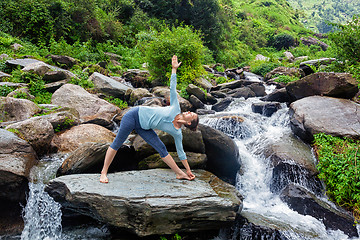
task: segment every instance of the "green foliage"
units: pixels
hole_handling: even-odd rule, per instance
[[[282,49],[288,49],[295,44],[295,40],[294,37],[289,34],[285,33],[281,33],[281,34],[276,35],[272,41],[271,44],[273,47],[280,51]]]
[[[115,105],[121,109],[125,109],[128,108],[128,104],[122,100],[118,98],[115,98],[111,96],[107,97],[106,96],[105,100]]]
[[[315,147],[319,162],[317,166],[320,173],[319,177],[324,180],[327,189],[327,193],[331,200],[341,206],[353,211],[356,220],[358,221],[360,216],[360,166],[358,162],[360,158],[360,150],[359,152],[360,141],[347,138],[343,138],[335,137],[321,133],[315,135],[314,145]]]
[[[35,98],[33,101],[38,104],[50,104],[52,95],[51,93],[46,91],[45,88],[45,82],[41,79],[39,77],[37,78],[31,79],[29,83],[29,88],[30,94],[31,94],[36,97]]]
[[[54,128],[54,132],[56,133],[68,128],[72,126],[74,122],[74,120],[70,118],[66,117],[63,123],[58,125],[56,125],[58,126]]]
[[[16,88],[5,85],[1,85],[0,88],[0,96],[6,97],[9,93],[15,90],[15,89]]]
[[[178,70],[178,83],[191,83],[196,78],[203,74],[204,70],[202,66],[202,60],[204,49],[202,42],[198,33],[190,28],[185,26],[186,27],[167,28],[156,36],[148,45],[146,49],[146,57],[148,65],[148,68],[153,79],[157,79],[164,83],[168,82],[169,75],[171,72],[171,57],[175,54],[182,63]]]
[[[171,240],[181,240],[182,239],[180,235],[178,234],[176,234],[172,237],[168,239]],[[160,240],[167,240],[167,238],[162,236],[160,236]]]
[[[254,73],[259,75],[264,76],[269,72],[277,67],[281,66],[280,65],[279,63],[275,63],[266,61],[254,61],[254,62],[251,66],[251,71]]]
[[[348,60],[352,62],[360,62],[360,50],[359,52],[360,46],[360,15],[352,17],[354,18],[346,24],[342,25],[343,24],[334,24],[341,30],[330,34],[330,38],[334,43],[336,47],[336,50],[339,56],[343,60]]]
[[[78,67],[80,66],[75,66],[73,70],[77,77],[73,77],[69,82],[69,83],[81,86],[82,87],[85,89],[90,89],[94,87],[94,86],[93,82],[89,80],[89,73],[85,71],[82,71],[82,69]]]
[[[219,78],[215,78],[217,79],[215,80],[217,84],[220,84],[225,83],[229,81],[227,78],[223,77],[217,77]]]
[[[15,98],[28,99],[29,99],[29,98],[28,94],[24,93],[26,92],[21,91],[17,92],[13,97]]]
[[[287,84],[287,83],[292,82],[300,79],[297,77],[286,75],[279,75],[275,81],[275,82],[279,82]]]

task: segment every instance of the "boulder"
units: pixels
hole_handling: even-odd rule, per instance
[[[5,85],[9,87],[13,87],[17,88],[24,87],[28,87],[28,84],[24,83],[20,83],[6,82],[0,82],[0,86],[4,86]]]
[[[41,110],[36,104],[29,100],[25,99],[21,99],[9,97],[0,97],[0,120],[4,122],[11,121],[21,121],[29,118],[33,116],[33,115],[41,112]]]
[[[144,159],[139,162],[139,169],[146,170],[144,169],[165,168],[169,168],[163,160],[161,159],[160,154],[157,153],[150,156]],[[187,154],[187,160],[189,165],[192,170],[195,169],[204,169],[206,165],[207,158],[206,154],[189,152]],[[179,167],[183,167],[183,166],[176,152],[169,152],[169,153],[173,158]]]
[[[26,59],[14,59],[8,60],[4,63],[7,63],[5,64],[11,67],[16,68],[18,66],[20,66],[22,68],[27,67],[25,66],[35,63],[43,62],[35,59],[28,58],[24,58]]]
[[[329,135],[345,137],[359,137],[360,129],[360,105],[349,100],[317,96],[311,96],[296,101],[291,104],[289,109],[290,121],[290,126],[295,134],[305,141],[312,142],[314,134],[322,132]]]
[[[230,104],[233,100],[233,98],[229,97],[227,97],[221,100],[221,101],[214,105],[213,105],[211,109],[217,112],[220,112],[226,109]]]
[[[265,81],[272,79],[275,75],[285,75],[295,77],[303,77],[305,76],[305,72],[304,74],[303,70],[296,68],[290,68],[281,66],[274,69],[265,75]]]
[[[102,93],[118,98],[125,100],[124,99],[125,94],[128,89],[132,89],[129,86],[119,82],[111,78],[97,72],[94,72],[89,78],[89,80],[93,82],[95,86],[95,90]]]
[[[23,140],[18,137],[13,133],[3,129],[0,129],[0,199],[8,201],[23,202],[24,204],[26,196],[25,194],[28,189],[28,180],[30,169],[34,166],[37,161],[36,153],[33,149],[30,144]]]
[[[203,88],[203,89],[208,90],[213,86],[211,82],[210,82],[206,79],[202,77],[195,79],[195,81],[197,84],[198,85]]]
[[[124,77],[125,81],[130,82],[133,87],[138,88],[138,87],[145,88],[149,88],[150,86],[150,82],[148,81],[149,75],[150,77],[149,71],[145,70],[133,69],[128,69],[123,75],[123,79]]]
[[[56,55],[50,55],[51,58],[53,62],[61,66],[63,66],[67,69],[71,69],[74,65],[78,64],[78,62],[77,60],[73,58],[68,56]]]
[[[286,59],[290,62],[294,62],[295,57],[294,56],[291,52],[287,51],[286,51],[283,53]]]
[[[253,103],[251,107],[253,112],[255,113],[259,113],[265,116],[269,117],[273,115],[277,110],[281,108],[281,107],[280,103],[276,102],[260,102],[256,103]]]
[[[56,175],[59,176],[72,174],[85,173],[99,173],[103,166],[106,152],[110,145],[110,143],[88,142],[82,144],[65,159],[62,165],[58,170]],[[110,167],[108,171],[110,173],[116,171],[133,170],[138,169],[137,163],[139,162],[134,159],[135,153],[134,148],[123,145],[117,152]]]
[[[240,98],[242,97],[246,99],[251,97],[255,97],[256,96],[254,92],[248,87],[243,87],[239,88],[232,90],[228,92],[228,96],[234,98]]]
[[[66,71],[47,71],[43,77],[43,80],[48,83],[58,82],[59,81],[67,79],[72,79],[70,78],[77,77],[73,74],[69,74],[72,72]]]
[[[15,51],[17,51],[21,49],[22,48],[24,47],[20,44],[16,43],[12,44],[10,47]]]
[[[290,96],[289,97],[287,90],[286,92],[286,88],[281,88],[272,92],[264,97],[263,97],[259,99],[266,102],[270,101],[271,102],[285,102],[287,103],[291,101]]]
[[[307,75],[314,73],[314,72],[310,66],[318,67],[322,65],[327,65],[332,64],[330,63],[337,60],[334,58],[319,58],[321,59],[310,60],[303,62],[300,63],[299,68]]]
[[[134,103],[134,106],[140,106],[138,105],[149,106],[157,107],[168,106],[170,104],[165,98],[157,97],[144,97],[138,100]]]
[[[232,89],[239,88],[243,86],[243,80],[237,80],[233,81],[217,85],[218,86],[213,86],[211,89],[211,91],[215,91],[220,90],[227,88]]]
[[[16,132],[18,136],[29,142],[38,155],[43,155],[49,153],[49,149],[51,141],[54,136],[54,130],[50,122],[44,119],[40,118],[31,118],[29,119],[12,124],[8,125],[5,129],[8,130],[12,130]]]
[[[260,54],[257,54],[255,58],[255,61],[268,61],[271,59]]]
[[[359,236],[355,225],[353,216],[348,212],[338,207],[335,207],[331,204],[318,197],[306,189],[296,185],[292,184],[285,188],[281,194],[281,199],[287,203],[290,208],[304,215],[309,215],[323,222],[326,228],[334,231],[339,230],[343,231],[347,235],[351,238],[358,238]]]
[[[109,184],[103,184],[99,182],[99,174],[75,175],[62,176],[51,181],[45,189],[55,200],[61,203],[64,208],[86,215],[112,226],[127,230],[141,237],[152,235],[174,234],[179,232],[188,231],[192,232],[219,229],[225,226],[229,226],[233,222],[241,204],[240,196],[235,187],[225,183],[210,173],[203,170],[195,170],[196,179],[192,181],[177,180],[174,173],[168,169],[154,169],[150,170],[122,172],[109,175]]]
[[[194,106],[195,109],[204,109],[205,107],[204,103],[198,99],[195,95],[191,95],[189,99],[190,103]]]
[[[70,152],[75,150],[81,145],[87,142],[107,143],[111,143],[115,138],[115,134],[109,130],[101,126],[93,124],[80,124],[82,125],[75,126],[64,132],[59,132],[61,133],[56,134],[51,143],[53,147],[57,149],[61,152]]]
[[[232,184],[236,183],[235,182],[237,173],[240,168],[239,152],[238,148],[232,139],[223,133],[217,130],[199,123],[198,130],[202,131],[201,132],[205,146],[205,152],[208,158],[207,163],[206,170],[207,170],[213,173],[221,179]]]
[[[206,103],[206,94],[203,90],[196,86],[192,84],[189,84],[186,89],[186,91],[187,91],[189,95],[193,95],[201,101],[201,102]]]
[[[128,101],[130,105],[134,105],[136,101],[137,101],[145,97],[151,97],[153,96],[147,89],[143,88],[138,88],[134,89],[131,89],[129,90],[130,94],[129,95],[129,99]]]
[[[46,120],[50,122],[55,132],[59,132],[72,127],[73,126],[80,124],[80,121],[78,117],[76,117],[76,112],[74,116],[71,112],[70,108],[69,111],[61,110],[63,111],[56,112],[38,117]]]
[[[266,95],[265,88],[264,84],[262,83],[253,83],[247,86],[254,92],[256,97],[262,97]]]
[[[227,97],[227,94],[223,93],[225,92],[219,91],[211,91],[210,94],[216,98],[223,98]]]
[[[79,86],[71,84],[65,84],[53,94],[51,102],[54,104],[65,107],[68,107],[76,109],[79,112],[81,121],[92,123],[96,123],[106,127],[112,126],[113,124],[112,119],[116,114],[120,113],[120,109],[114,105],[98,97],[87,92],[86,90]]]
[[[63,86],[64,85],[68,83],[70,81],[67,79],[59,81],[56,82],[48,83],[44,85],[44,89],[49,92],[53,93]]]
[[[0,54],[0,60],[3,60],[9,58],[9,55],[5,54]]]
[[[205,153],[205,147],[202,136],[200,131],[192,131],[187,128],[182,129],[183,141],[183,148],[185,152]],[[142,159],[154,154],[158,152],[152,147],[144,140],[138,135],[137,135],[133,142],[133,145],[137,154],[137,158],[141,160]],[[165,132],[159,130],[155,130],[161,140],[165,145],[168,151],[172,152],[176,151],[175,145],[173,137],[169,134]]]
[[[347,73],[340,73],[318,72],[307,76],[299,80],[287,84],[286,89],[289,95],[293,101],[306,97],[315,95],[326,96],[341,98],[345,98],[349,99],[355,96],[358,91],[358,84],[357,80]]]
[[[6,97],[12,97],[16,98],[16,96],[21,95],[21,98],[30,100],[34,100],[35,98],[35,96],[31,95],[29,89],[26,87],[21,87],[23,88],[19,88],[8,94]]]
[[[323,51],[326,51],[329,46],[323,42],[315,38],[311,37],[305,37],[307,38],[301,37],[300,40],[304,45],[311,46],[311,45],[320,46]]]
[[[28,65],[22,69],[25,72],[30,72],[30,71],[35,73],[40,76],[43,76],[51,69],[49,65],[45,63],[40,61],[41,62],[35,62]]]

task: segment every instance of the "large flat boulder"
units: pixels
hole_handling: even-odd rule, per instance
[[[40,112],[41,110],[36,104],[29,100],[25,99],[21,99],[9,97],[0,97],[0,121],[6,122],[9,121],[20,121],[25,120],[31,117],[35,114]]]
[[[133,89],[129,87],[129,86],[119,82],[111,78],[97,72],[94,72],[89,78],[89,80],[93,82],[95,86],[95,90],[114,97],[124,99],[125,94],[128,89]]]
[[[51,181],[45,189],[55,200],[61,203],[64,208],[89,216],[113,226],[130,231],[142,237],[152,235],[172,234],[180,232],[192,232],[218,229],[232,224],[239,209],[242,205],[241,198],[235,187],[222,181],[210,173],[203,170],[195,170],[196,179],[192,181],[177,180],[174,173],[168,169],[153,169],[151,170],[121,172],[109,175],[109,184],[103,184],[99,182],[100,174],[83,174],[62,176]]]
[[[313,140],[313,135],[317,133],[325,133],[333,136],[352,137],[359,137],[360,133],[360,105],[349,100],[317,96],[310,96],[291,103],[289,112],[291,127],[295,134],[305,141],[310,142]]]

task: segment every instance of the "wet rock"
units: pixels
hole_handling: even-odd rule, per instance
[[[36,164],[37,160],[36,154],[30,144],[23,140],[18,137],[13,133],[3,129],[0,129],[0,199],[7,201],[21,202],[25,202],[25,194],[28,189],[28,179],[29,173],[31,168]]]
[[[224,93],[220,91],[213,91],[209,93],[211,94],[211,95],[217,98],[223,98],[227,97],[227,94]]]
[[[233,81],[217,85],[218,86],[213,86],[211,89],[211,91],[215,91],[227,88],[232,89],[239,88],[243,86],[243,80],[236,80],[234,81]]]
[[[287,203],[290,208],[304,215],[309,215],[315,217],[323,222],[327,229],[336,230],[340,230],[350,237],[359,237],[356,227],[354,224],[354,219],[352,215],[344,210],[339,208],[335,208],[331,206],[331,205],[300,186],[293,185],[289,185],[281,194],[281,199]]]
[[[267,101],[276,102],[285,102],[287,103],[291,101],[290,97],[287,92],[285,87],[284,88],[278,89],[269,94],[264,97],[260,98],[260,100],[267,102]]]
[[[291,104],[289,111],[291,127],[294,133],[306,142],[312,142],[314,134],[322,132],[329,135],[347,137],[359,137],[360,129],[360,105],[349,100],[326,97],[315,96],[311,96],[296,101]]]
[[[281,108],[281,107],[280,103],[276,102],[261,102],[257,103],[253,103],[251,107],[253,112],[255,113],[259,113],[263,115],[268,117],[272,116],[275,112]]]
[[[124,100],[124,98],[125,94],[128,89],[132,89],[130,87],[111,78],[97,72],[94,72],[89,78],[89,80],[93,82],[95,86],[95,90],[114,97],[119,98]]]
[[[155,169],[151,170],[122,172],[109,175],[109,184],[103,184],[99,182],[99,174],[75,175],[62,176],[51,181],[45,189],[56,201],[60,201],[64,208],[89,216],[113,226],[127,230],[141,236],[172,234],[182,231],[198,231],[218,229],[225,226],[229,226],[234,220],[241,203],[239,195],[235,188],[217,178],[211,173],[201,170],[195,170],[196,179],[192,181],[181,181],[175,179],[175,175],[170,169]]]
[[[109,130],[101,126],[93,124],[80,124],[82,125],[75,126],[64,132],[59,132],[61,133],[56,134],[51,143],[53,147],[57,149],[61,152],[70,152],[75,150],[81,145],[88,142],[106,143],[110,143],[115,139],[115,134]]]
[[[236,98],[240,98],[242,97],[246,99],[251,97],[255,97],[256,96],[254,92],[248,87],[241,87],[243,88],[238,88],[228,92],[228,96],[231,97]]]
[[[50,122],[44,119],[40,118],[31,118],[26,120],[6,126],[6,130],[15,130],[19,137],[26,140],[31,145],[38,155],[43,155],[48,153],[51,141],[54,135],[54,130]]]
[[[265,86],[261,83],[253,83],[248,86],[253,92],[254,92],[256,97],[261,97],[266,95],[265,88]]]
[[[165,168],[169,168],[163,160],[161,159],[160,154],[157,153],[146,158],[139,162],[139,169],[145,170],[146,169]],[[207,158],[206,154],[188,152],[187,155],[187,160],[189,165],[192,170],[195,169],[204,169],[206,165]],[[177,164],[180,168],[184,168],[176,152],[169,152],[169,153],[173,158]]]
[[[79,116],[82,121],[92,123],[96,123],[106,127],[112,126],[113,122],[111,121],[116,114],[120,113],[120,109],[114,105],[87,92],[86,90],[79,86],[71,84],[65,84],[53,94],[51,103],[57,105],[76,109],[79,112],[80,116]]]
[[[199,100],[195,95],[191,95],[189,99],[190,103],[196,108],[194,109],[204,109],[205,107],[204,103]]]
[[[289,83],[286,87],[287,92],[293,101],[309,96],[317,95],[334,97],[341,98],[345,98],[349,99],[355,96],[358,91],[358,84],[357,80],[347,73],[334,73],[322,72],[318,72],[307,76],[299,80]]]
[[[208,158],[207,163],[206,169],[214,174],[224,181],[234,184],[236,177],[237,173],[240,168],[239,152],[237,147],[233,140],[229,137],[223,133],[217,130],[205,125],[199,124],[198,128],[201,132],[202,136],[205,146],[205,152]]]
[[[213,110],[201,109],[197,109],[195,112],[199,115],[216,114],[214,113],[217,113]]]
[[[31,117],[35,114],[40,112],[41,110],[36,104],[29,100],[25,99],[21,99],[9,97],[0,97],[0,118],[3,122],[12,121],[21,121],[27,119]]]
[[[226,97],[216,104],[212,106],[211,110],[213,110],[217,112],[220,112],[226,109],[230,104],[233,100],[234,99],[230,97]]]
[[[247,138],[252,135],[251,134],[250,126],[245,122],[243,117],[235,115],[236,114],[226,114],[218,115],[218,114],[210,118],[215,119],[211,121],[214,128],[222,132],[228,136],[232,138],[237,138],[242,139]]]

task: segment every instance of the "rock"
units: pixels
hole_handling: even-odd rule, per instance
[[[205,103],[206,103],[206,94],[203,90],[196,86],[192,84],[189,84],[186,89],[186,91],[187,91],[189,95],[193,95],[202,102]]]
[[[197,109],[195,112],[199,115],[216,114],[214,113],[217,113],[213,110],[201,109]]]
[[[169,169],[154,169],[152,170],[122,172],[109,175],[109,184],[103,184],[99,182],[99,174],[87,175],[69,175],[56,178],[49,183],[45,190],[57,201],[61,202],[64,208],[89,216],[113,226],[127,230],[136,234],[141,237],[152,235],[174,234],[180,231],[200,231],[212,229],[219,229],[232,223],[241,205],[241,201],[238,193],[234,187],[223,182],[210,173],[202,170],[195,170],[196,179],[192,181],[180,181],[175,179],[175,174]]]
[[[233,100],[233,98],[229,97],[227,97],[221,100],[221,101],[214,105],[213,105],[211,109],[217,112],[220,112],[226,109],[230,104]]]
[[[307,56],[299,56],[301,57],[296,57],[294,60],[294,62],[300,61],[304,61],[309,59],[309,57]]]
[[[358,238],[359,236],[355,225],[353,216],[349,213],[342,209],[334,207],[327,202],[316,196],[314,194],[299,186],[294,185],[290,185],[281,193],[281,199],[287,203],[290,208],[304,215],[309,215],[323,222],[327,229],[335,230],[340,230],[342,231],[351,238]]]
[[[307,76],[299,80],[289,83],[286,87],[287,92],[293,101],[306,97],[316,95],[327,96],[341,98],[345,98],[349,99],[355,96],[358,91],[358,84],[357,80],[347,73],[334,73],[322,72],[318,72]]]
[[[328,47],[328,45],[321,41],[312,37],[306,37],[308,38],[301,37],[300,40],[304,45],[311,46],[311,45],[320,46],[323,51],[326,51]]]
[[[197,84],[198,85],[203,88],[203,89],[208,90],[213,86],[208,80],[202,77],[195,79],[195,81]]]
[[[72,127],[73,126],[80,124],[80,120],[77,116],[79,115],[76,110],[71,110],[67,111],[60,109],[58,109],[63,111],[61,111],[49,114],[38,117],[46,120],[50,122],[53,128],[56,132],[59,132]],[[72,114],[73,111],[76,111],[76,113]]]
[[[82,173],[99,173],[103,166],[106,152],[109,147],[111,143],[87,142],[81,145],[68,156],[64,161],[62,165],[57,172],[57,176]],[[138,161],[135,160],[135,151],[133,147],[123,145],[123,146],[119,148],[108,171],[110,173],[118,171],[130,170],[134,170],[138,169]]]
[[[288,51],[286,51],[283,53],[286,58],[289,62],[294,62],[295,57],[294,57],[292,53]]]
[[[24,83],[20,83],[6,82],[0,82],[0,86],[2,86],[6,85],[6,86],[18,88],[23,87],[28,87],[28,84]]]
[[[40,112],[41,110],[37,105],[29,100],[25,99],[21,99],[9,97],[0,97],[0,118],[3,122],[12,121],[21,121],[27,119],[31,117],[35,114]]]
[[[70,79],[75,76],[70,75],[67,71],[48,71],[50,72],[46,72],[42,79],[48,83],[50,82],[51,83],[56,82],[67,79]]]
[[[233,114],[227,114],[225,113],[220,115],[218,114],[212,117],[210,122],[212,127],[213,125],[215,129],[220,131],[228,136],[232,138],[238,138],[242,139],[250,137],[251,133],[250,128],[246,122],[244,122],[244,118],[240,116]]]
[[[202,136],[200,131],[193,131],[186,129],[182,129],[183,139],[183,148],[185,152],[205,153],[205,147]],[[138,135],[137,135],[133,142],[133,145],[137,154],[137,158],[141,160],[142,159],[154,154],[158,152],[152,147],[144,140]],[[160,139],[165,145],[169,152],[175,152],[176,150],[174,141],[173,137],[169,134],[165,132],[158,130],[154,130],[158,135]]]
[[[190,103],[196,108],[194,109],[204,109],[205,107],[204,103],[199,100],[195,95],[191,95],[189,99]]]
[[[11,77],[12,76],[8,74],[0,71],[0,80],[4,80],[3,79]]]
[[[128,101],[130,105],[134,105],[136,101],[137,101],[145,97],[153,97],[153,96],[147,89],[143,88],[138,88],[134,89],[130,89],[129,91],[131,91],[129,99],[129,101]]]
[[[48,153],[51,141],[54,136],[54,130],[50,122],[44,119],[40,118],[31,118],[26,120],[16,123],[9,125],[4,129],[9,130],[15,130],[19,137],[29,142],[38,155],[43,155]]]
[[[67,69],[71,69],[74,65],[78,64],[78,62],[77,60],[73,58],[68,56],[56,55],[50,55],[51,58],[53,62],[61,66],[63,66]]]
[[[223,98],[227,97],[227,94],[224,93],[220,91],[211,91],[210,94],[215,97],[218,98]]]
[[[211,91],[221,90],[227,88],[232,89],[239,88],[243,86],[243,80],[236,80],[234,81],[221,84],[218,85],[211,88]]]
[[[291,128],[295,134],[305,141],[310,142],[313,140],[313,135],[322,132],[333,136],[350,137],[359,137],[360,129],[360,105],[348,100],[317,96],[311,96],[296,101],[291,104],[289,111]]]
[[[66,79],[64,80],[63,80],[55,82],[49,83],[44,85],[44,89],[49,92],[53,93],[63,86],[64,85],[68,83],[69,81],[70,80]]]
[[[299,68],[307,75],[314,73],[310,66],[318,67],[322,65],[325,65],[332,64],[330,63],[337,60],[334,58],[320,58],[322,59],[311,60],[303,62],[300,63]]]
[[[293,68],[289,68],[281,66],[274,69],[265,75],[265,81],[269,80],[273,78],[273,76],[278,75],[285,75],[295,77],[304,77],[305,75],[305,74],[301,69]]]
[[[36,153],[28,142],[19,138],[13,133],[3,129],[0,129],[0,198],[9,201],[21,202],[24,203],[26,198],[25,194],[28,189],[28,178],[30,170],[35,164],[37,161]]]
[[[168,106],[170,103],[168,104],[167,100],[165,98],[157,97],[143,97],[135,102],[134,106],[140,106],[138,105],[149,106],[160,107],[164,106]]]
[[[30,64],[42,62],[43,61],[41,61],[34,59],[28,58],[24,58],[26,59],[20,59],[8,60],[4,63],[7,63],[5,64],[11,67],[15,67],[19,66],[23,68]]]
[[[43,76],[51,69],[49,65],[44,63],[45,62],[35,62],[28,65],[22,69],[25,72],[29,72],[31,71],[35,73],[40,76]]]
[[[261,82],[263,79],[263,77],[255,74],[251,72],[247,71],[245,71],[243,72],[244,78],[247,81],[253,82],[251,83],[257,82]]]
[[[265,86],[261,83],[253,83],[248,86],[253,92],[254,92],[256,97],[261,97],[266,95],[265,88]]]
[[[234,185],[238,170],[240,169],[239,156],[238,148],[232,139],[223,133],[217,130],[199,123],[198,129],[201,131],[205,147],[205,152],[208,158],[207,163],[206,170],[207,170],[213,173],[221,179]]]
[[[24,47],[20,44],[16,43],[12,44],[10,47],[15,51],[17,51],[21,49],[22,48]]]
[[[255,61],[268,61],[271,59],[260,54],[257,54],[255,58]]]
[[[149,71],[145,70],[133,69],[128,69],[123,75],[123,77],[126,81],[131,83],[133,87],[138,88],[138,87],[145,88],[149,88],[150,86],[150,82],[148,82],[148,79],[150,75]]]
[[[242,97],[246,99],[251,97],[255,97],[256,96],[254,92],[248,87],[241,87],[243,88],[238,88],[228,92],[228,96],[234,98],[240,98]]]
[[[265,116],[269,117],[279,109],[281,108],[280,103],[276,102],[261,102],[257,103],[253,103],[251,107],[253,112],[255,113],[259,113]]]
[[[71,84],[65,84],[53,94],[52,99],[52,103],[60,106],[73,108],[77,110],[80,115],[80,119],[85,122],[96,123],[106,127],[112,126],[113,124],[112,119],[116,114],[120,113],[120,109],[114,105],[87,92],[86,90],[79,86]]]
[[[169,168],[163,160],[161,159],[160,154],[157,153],[146,158],[139,162],[139,169],[146,170],[144,169],[165,168]],[[192,170],[195,169],[204,169],[206,165],[207,158],[206,154],[188,152],[187,155],[187,159],[188,163]],[[169,153],[173,158],[179,167],[183,167],[183,166],[176,152],[169,152]]]
[[[115,138],[115,134],[109,130],[101,126],[93,124],[80,124],[82,125],[75,126],[63,132],[56,134],[52,141],[51,145],[59,150],[57,151],[66,152],[70,152],[75,150],[81,145],[87,142],[107,143],[111,143]]]
[[[259,99],[266,102],[270,101],[271,102],[286,102],[286,103],[291,101],[290,97],[287,92],[285,88],[280,88],[282,89],[278,89],[269,94],[264,97],[263,97]]]
[[[96,90],[105,94],[124,100],[124,98],[125,94],[128,89],[132,89],[130,87],[111,78],[101,74],[97,72],[95,72],[90,76],[89,80],[93,82],[95,86],[95,90]]]
[[[35,98],[35,96],[31,95],[29,89],[26,87],[22,87],[24,88],[19,88],[8,94],[6,97],[11,97],[16,98],[16,96],[20,95],[18,94],[22,95],[21,98],[30,100],[34,100]]]

